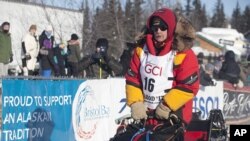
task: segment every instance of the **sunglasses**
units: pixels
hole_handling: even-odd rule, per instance
[[[164,31],[168,29],[168,27],[163,25],[159,25],[161,26],[152,26],[151,29],[153,32],[157,32],[159,28],[161,31]]]

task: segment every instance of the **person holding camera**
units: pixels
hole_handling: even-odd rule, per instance
[[[39,52],[39,45],[37,35],[36,36],[37,26],[35,25],[31,25],[29,29],[29,31],[24,37],[22,41],[22,59],[24,75],[26,76],[29,75],[34,75],[35,66],[37,61],[37,59]]]
[[[110,76],[114,77],[115,76],[118,74],[121,74],[122,70],[122,65],[112,57],[110,56],[108,56],[108,49],[109,45],[108,44],[108,40],[105,38],[99,38],[96,43],[96,48],[95,53],[92,54],[92,55],[84,57],[80,62],[79,64],[80,68],[80,70],[85,70],[86,74],[86,77],[95,78],[100,78],[98,79],[106,78]]]

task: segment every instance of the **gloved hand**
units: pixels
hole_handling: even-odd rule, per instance
[[[99,62],[102,57],[103,56],[99,53],[96,53],[92,55],[91,58],[92,58],[94,62]]]
[[[155,113],[156,114],[156,118],[161,119],[168,119],[171,111],[171,109],[166,106],[162,103],[160,103],[157,107]]]
[[[101,53],[101,55],[103,59],[103,62],[104,60],[106,64],[108,64],[110,60],[110,57],[106,54],[108,53]]]
[[[144,102],[135,102],[137,103],[133,103],[131,106],[131,114],[132,118],[136,120],[147,119],[146,108],[144,104],[142,103]]]
[[[43,55],[48,55],[48,53],[49,55],[48,50],[46,50],[43,46],[39,51],[40,54]]]
[[[217,84],[216,80],[212,79],[212,86],[216,86]]]

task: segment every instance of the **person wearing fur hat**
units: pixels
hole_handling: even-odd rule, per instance
[[[11,41],[11,37],[9,31],[10,27],[10,23],[8,22],[3,22],[1,26],[0,33],[0,77],[3,76],[9,75],[8,74],[8,64],[12,62],[13,60],[12,48]]]
[[[167,8],[163,8],[158,10],[157,10],[148,18],[147,23],[148,32],[145,37],[146,41],[142,46],[138,46],[135,50],[132,58],[130,62],[130,67],[125,77],[126,79],[126,91],[127,105],[131,107],[131,115],[135,120],[148,119],[147,111],[154,111],[156,120],[168,119],[171,114],[175,114],[187,124],[190,122],[192,115],[192,100],[198,91],[199,87],[198,70],[198,62],[195,55],[191,50],[192,42],[194,38],[194,32],[193,27],[188,27],[177,19],[173,11]]]
[[[71,38],[68,42],[68,47],[67,45],[68,51],[67,61],[68,69],[68,76],[70,76],[77,77],[79,73],[78,68],[78,64],[81,59],[80,52],[80,45],[79,38],[77,34],[73,34],[72,33]]]
[[[37,26],[35,25],[31,25],[29,29],[29,31],[24,37],[22,41],[22,55],[23,67],[24,75],[33,75],[34,73],[35,67],[37,60],[37,59],[39,52],[39,44],[37,34],[36,36]]]

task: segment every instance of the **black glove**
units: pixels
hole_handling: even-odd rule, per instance
[[[103,59],[106,64],[108,64],[110,60],[109,55],[108,57],[107,53],[103,53],[101,54]]]
[[[13,55],[11,55],[9,61],[10,64],[13,60]]]
[[[217,84],[215,80],[211,80],[211,84],[212,86],[216,86]]]
[[[91,56],[91,57],[94,62],[99,62],[100,60],[101,58],[102,60],[102,55],[100,53],[96,53]]]
[[[30,60],[31,58],[30,54],[26,54],[25,57],[26,60]]]

